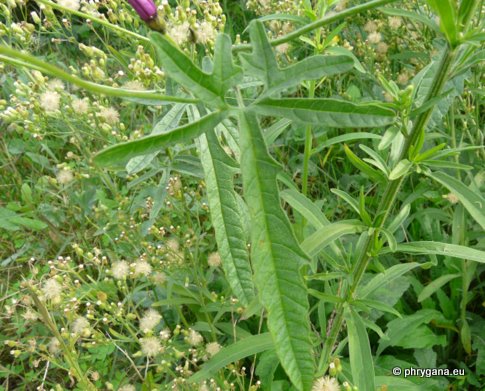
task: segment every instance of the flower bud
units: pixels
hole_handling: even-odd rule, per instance
[[[165,24],[161,17],[158,15],[157,8],[153,0],[127,0],[130,4],[138,14],[140,17],[152,30],[159,31],[163,33],[165,32]]]
[[[141,18],[143,20],[146,22],[154,18],[157,14],[157,8],[155,4],[152,0],[127,0]]]

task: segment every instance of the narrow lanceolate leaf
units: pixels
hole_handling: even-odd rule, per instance
[[[305,99],[297,98],[275,99],[266,98],[249,107],[253,111],[263,115],[284,117],[296,121],[318,125],[343,128],[357,128],[378,127],[390,124],[394,121],[395,115],[394,111],[376,104],[356,104],[342,100],[330,99]]]
[[[337,222],[324,226],[303,241],[302,246],[303,250],[312,256],[315,256],[327,246],[339,238],[344,235],[359,233],[366,229],[366,226],[357,220],[349,220],[347,221]]]
[[[440,20],[440,28],[447,38],[449,42],[453,45],[457,43],[458,33],[457,10],[457,4],[456,0],[427,0],[428,4],[433,8],[438,15]]]
[[[298,191],[294,189],[285,189],[280,194],[282,199],[287,202],[290,206],[300,213],[314,228],[321,228],[326,225],[330,223],[323,212],[309,199]]]
[[[306,80],[313,80],[349,71],[353,68],[353,60],[347,56],[325,56],[319,55],[309,57],[295,64],[283,69],[279,68],[273,51],[265,32],[264,25],[259,21],[252,21],[250,28],[250,34],[253,50],[251,54],[244,53],[240,55],[246,73],[263,81],[265,85],[265,95],[270,95],[287,88],[297,85]]]
[[[433,172],[428,175],[445,187],[457,197],[470,214],[481,227],[485,230],[485,199],[478,193],[473,191],[461,182],[458,180],[442,172]]]
[[[256,283],[262,303],[268,313],[268,327],[274,340],[276,352],[283,368],[296,388],[301,391],[311,390],[314,368],[310,336],[309,307],[306,286],[300,274],[300,268],[307,257],[299,247],[291,228],[289,221],[280,204],[276,178],[279,167],[269,154],[256,117],[249,113],[241,111],[239,117],[241,133],[241,168],[245,198],[248,205],[252,223],[251,231],[252,257]]]
[[[412,254],[420,254],[441,255],[458,258],[466,260],[471,260],[482,263],[485,263],[485,251],[474,249],[466,246],[430,241],[420,241],[416,242],[398,244],[396,248],[396,252],[402,252]],[[389,249],[386,248],[381,251],[382,254],[389,253]]]
[[[166,73],[173,79],[185,87],[197,97],[205,102],[206,104],[221,107],[225,106],[224,100],[220,93],[223,89],[220,83],[218,83],[208,74],[204,72],[194,64],[190,58],[178,48],[171,43],[166,37],[158,33],[150,33],[150,39],[155,47],[162,66]]]
[[[380,273],[375,276],[364,286],[358,288],[356,296],[360,299],[364,299],[372,293],[377,290],[381,287],[392,282],[400,277],[404,274],[408,272],[417,267],[422,267],[423,265],[419,263],[415,262],[410,262],[412,263],[398,264],[393,266],[388,269],[384,272]]]
[[[237,170],[236,164],[223,150],[213,130],[211,130],[199,138],[200,146],[200,157],[204,171],[211,216],[219,251],[221,256],[222,264],[230,286],[242,305],[247,306],[254,297],[254,291],[252,276],[244,230],[243,221],[234,189],[233,177]]]
[[[265,333],[263,334],[251,336],[237,342],[222,349],[210,360],[202,366],[201,370],[197,372],[188,379],[189,382],[199,382],[213,376],[217,371],[234,362],[264,351],[272,349],[274,346],[270,333]]]
[[[139,155],[144,155],[158,151],[161,148],[171,144],[193,139],[210,129],[212,129],[227,116],[227,112],[214,112],[204,117],[199,120],[177,128],[165,133],[147,136],[139,139],[115,145],[104,150],[97,154],[94,158],[94,162],[99,165],[104,166],[113,165]]]
[[[368,336],[365,325],[358,313],[350,307],[346,312],[346,322],[348,331],[350,363],[351,367],[353,383],[362,391],[375,391],[375,376],[373,363],[373,359],[370,347]]]
[[[435,280],[434,280],[424,288],[421,292],[418,297],[418,302],[422,302],[428,298],[437,291],[443,286],[450,281],[459,277],[461,277],[461,274],[448,274],[439,277]]]
[[[165,133],[174,128],[177,127],[184,111],[185,111],[186,104],[179,103],[174,105],[156,125],[152,129],[151,135]],[[158,152],[155,152],[145,155],[138,156],[131,159],[126,165],[126,169],[129,174],[133,174],[138,172],[142,170],[148,166],[156,156],[157,156]]]

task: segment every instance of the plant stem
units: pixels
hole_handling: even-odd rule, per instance
[[[312,125],[307,125],[305,131],[305,136],[304,155],[303,160],[302,183],[302,192],[305,197],[308,193],[308,185],[309,167],[309,163],[311,156],[313,142],[312,129]],[[311,81],[310,84],[309,95],[309,99],[313,98],[315,91],[315,81]]]
[[[167,96],[154,91],[146,91],[130,90],[111,87],[84,80],[68,73],[57,67],[38,59],[38,58],[3,45],[0,45],[0,59],[4,58],[8,61],[11,57],[15,63],[24,62],[27,67],[38,70],[56,77],[85,89],[91,92],[111,96],[123,98],[136,98],[147,99],[155,101],[175,102],[184,103],[197,103],[200,101],[196,99],[171,96]]]
[[[341,12],[323,17],[296,30],[277,39],[270,40],[270,44],[273,46],[277,46],[290,41],[319,28],[333,23],[354,15],[389,3],[395,2],[398,0],[373,0],[366,3],[349,8]],[[233,52],[246,51],[252,48],[252,44],[239,44],[232,47]]]
[[[72,374],[77,380],[81,389],[88,391],[95,391],[96,387],[90,381],[82,370],[79,364],[77,354],[71,343],[68,345],[58,330],[47,309],[37,295],[33,287],[29,287],[30,294],[39,312],[41,319],[57,340],[61,350]]]
[[[377,241],[379,233],[379,228],[383,227],[392,208],[396,198],[402,185],[405,181],[406,176],[393,181],[389,181],[384,191],[380,205],[374,217],[373,226],[369,231],[369,235],[364,245],[364,249],[359,256],[354,266],[352,273],[352,282],[346,291],[342,296],[344,302],[337,305],[335,309],[335,317],[328,334],[320,357],[317,376],[322,376],[327,370],[334,346],[343,323],[345,306],[351,303],[354,298],[357,289],[370,261],[373,257],[375,248],[374,245]],[[430,89],[424,101],[428,102],[433,98],[439,95],[445,84],[456,54],[456,49],[451,49],[448,45],[443,54]],[[430,107],[417,118],[411,131],[406,139],[400,155],[399,161],[407,157],[411,149],[415,144],[420,134],[425,131],[426,126],[432,114],[434,107]]]
[[[111,23],[106,20],[101,19],[83,12],[74,10],[52,2],[48,0],[35,0],[35,2],[46,5],[55,9],[63,11],[70,14],[78,16],[87,20],[93,21],[106,27],[112,30],[116,31],[125,36],[130,35],[138,39],[149,43],[151,41],[146,37],[129,30],[123,28],[117,25]]]

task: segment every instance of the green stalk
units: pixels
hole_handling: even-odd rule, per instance
[[[378,239],[379,233],[379,228],[383,227],[393,207],[396,198],[402,185],[405,181],[405,176],[396,180],[388,182],[373,221],[373,228],[370,229],[368,237],[364,245],[364,249],[359,256],[352,271],[352,282],[349,287],[343,295],[344,302],[337,305],[335,309],[335,316],[331,326],[320,357],[317,376],[322,376],[328,368],[332,352],[342,326],[344,318],[344,307],[353,301],[356,291],[371,259],[373,258],[374,246]],[[433,98],[439,95],[445,84],[453,64],[457,49],[452,49],[447,46],[441,60],[431,87],[424,102],[428,102]],[[399,160],[406,158],[422,131],[424,131],[433,111],[433,107],[431,107],[418,117],[410,133],[405,141]]]
[[[313,138],[312,131],[312,126],[307,124],[305,132],[305,137],[304,156],[303,160],[302,183],[302,193],[306,196],[308,193],[308,186],[309,166],[309,162],[311,157],[312,151]],[[315,91],[315,81],[311,81],[310,84],[309,95],[309,99],[313,98]]]
[[[109,96],[124,98],[137,98],[168,102],[191,103],[199,103],[197,99],[177,97],[164,95],[153,91],[147,91],[129,90],[107,86],[84,80],[68,73],[57,67],[38,59],[34,56],[27,54],[0,44],[0,59],[4,58],[11,59],[13,63],[23,62],[28,67],[34,69],[39,70],[94,93],[103,94]]]
[[[88,391],[95,391],[96,389],[95,385],[90,381],[80,367],[76,353],[73,346],[68,346],[58,330],[47,309],[37,295],[33,287],[29,287],[30,294],[35,304],[44,323],[58,341],[60,345],[59,345],[66,361],[73,375],[77,380],[81,389]]]
[[[138,39],[147,42],[151,41],[146,37],[129,30],[123,28],[117,25],[111,23],[106,20],[101,19],[83,12],[64,7],[60,4],[54,3],[48,0],[34,0],[37,2],[48,6],[52,8],[60,10],[70,14],[78,16],[104,26],[111,30],[119,32],[123,36],[130,35]]]
[[[273,46],[277,46],[295,39],[314,30],[341,20],[359,13],[397,1],[398,0],[373,0],[366,3],[349,8],[341,12],[331,15],[325,16],[296,30],[277,39],[270,40],[270,44]],[[250,44],[239,44],[232,47],[233,52],[246,51],[250,50],[253,46]]]

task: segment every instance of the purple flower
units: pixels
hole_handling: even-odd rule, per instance
[[[153,0],[128,0],[129,3],[144,21],[147,22],[153,19],[157,16],[157,8]]]

